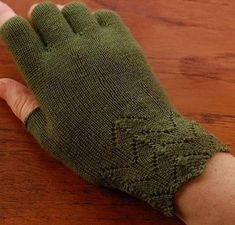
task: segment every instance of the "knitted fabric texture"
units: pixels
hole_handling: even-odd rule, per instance
[[[103,186],[120,190],[145,201],[165,214],[170,216],[175,213],[174,202],[175,194],[183,184],[203,173],[208,159],[218,152],[225,152],[229,150],[215,138],[196,123],[185,118],[179,114],[169,102],[159,83],[156,79],[141,49],[117,14],[107,10],[99,10],[93,14],[83,5],[79,3],[71,3],[65,6],[61,13],[53,3],[47,2],[36,6],[32,13],[32,21],[34,28],[24,19],[17,16],[9,20],[1,29],[1,35],[7,44],[19,66],[29,87],[35,96],[40,106],[30,114],[25,123],[27,128],[37,141],[57,159],[88,181]]]

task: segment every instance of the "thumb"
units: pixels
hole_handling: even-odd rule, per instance
[[[2,78],[4,79],[0,79],[0,98],[4,99],[10,107],[14,114],[23,122],[25,121],[28,116],[32,111],[38,107],[38,104],[36,100],[32,94],[30,93],[29,89],[20,83],[14,80],[6,78]]]

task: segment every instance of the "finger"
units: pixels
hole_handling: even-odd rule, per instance
[[[99,26],[91,11],[83,4],[77,2],[73,2],[66,5],[65,6],[62,11],[62,13],[72,28],[75,33],[80,33],[92,31],[93,32],[94,30],[99,28]]]
[[[55,44],[59,43],[65,39],[74,36],[74,34],[71,28],[56,5],[50,2],[44,2],[37,5],[36,5],[31,14],[31,19],[33,24],[40,35],[46,44],[50,47],[54,45]]]
[[[41,59],[41,56],[44,51],[44,47],[39,37],[30,25],[28,21],[27,21],[21,17],[17,16],[13,10],[9,6],[5,4],[0,1],[0,34],[2,39],[4,40],[21,69],[25,76],[26,80],[28,80],[27,74],[28,74],[27,68],[31,67],[27,65],[38,65],[38,60]]]
[[[38,3],[34,4],[30,7],[30,8],[28,12],[28,17],[31,21],[31,16],[32,12],[34,9],[38,4]],[[59,4],[56,5],[59,10],[62,10],[64,6]]]
[[[38,107],[38,104],[36,100],[30,92],[29,89],[20,83],[14,80],[6,78],[2,78],[4,79],[0,79],[0,98],[4,99],[7,103],[15,115],[16,115],[23,123],[25,120],[32,111]]]
[[[16,16],[15,12],[6,4],[0,1],[0,27],[7,21],[11,18],[15,16]]]
[[[98,22],[102,27],[104,26],[119,25],[123,26],[123,24],[122,20],[119,15],[115,12],[111,10],[105,10],[101,9],[103,10],[99,10],[94,13],[94,15],[96,18]]]
[[[30,7],[30,8],[27,15],[28,15],[28,17],[31,21],[31,16],[32,12],[34,9],[38,4],[38,3],[34,4]]]

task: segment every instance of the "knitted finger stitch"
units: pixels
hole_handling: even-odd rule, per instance
[[[32,13],[32,21],[34,28],[24,19],[17,16],[9,20],[1,29],[1,35],[7,44],[22,72],[26,81],[36,98],[40,106],[30,114],[25,123],[27,128],[40,144],[56,158],[85,179],[95,184],[120,190],[145,201],[165,214],[170,216],[175,213],[174,204],[175,193],[182,185],[203,173],[208,159],[218,152],[225,152],[229,150],[215,138],[196,123],[185,118],[177,112],[169,102],[159,83],[156,79],[141,49],[117,14],[107,10],[100,10],[93,14],[83,5],[79,3],[72,3],[65,6],[61,12],[53,3],[47,2],[36,6]]]

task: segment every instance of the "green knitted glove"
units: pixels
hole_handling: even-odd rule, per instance
[[[27,21],[20,17],[15,17],[9,20],[1,29],[1,35],[9,47],[19,66],[29,86],[39,103],[40,107],[33,111],[25,122],[28,129],[41,145],[50,152],[53,156],[90,182],[100,185],[120,190],[147,202],[167,215],[173,215],[175,211],[174,206],[174,195],[184,183],[202,174],[208,159],[218,152],[228,152],[227,148],[197,124],[183,117],[172,107],[151,70],[141,49],[116,13],[102,10],[93,14],[84,6],[78,3],[67,4],[61,13],[54,4],[48,2],[37,5],[32,14],[32,21],[35,31]]]

